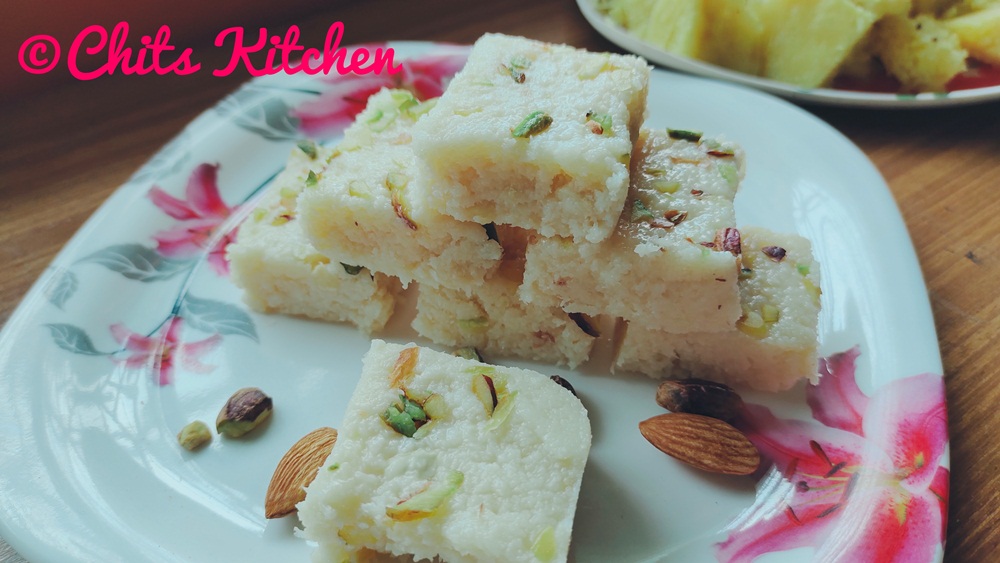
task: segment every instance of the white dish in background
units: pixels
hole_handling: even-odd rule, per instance
[[[608,40],[625,50],[642,56],[654,63],[673,69],[696,75],[729,81],[758,89],[798,102],[838,106],[877,108],[910,109],[956,106],[1000,100],[1000,83],[990,86],[958,90],[942,93],[903,94],[847,90],[828,88],[804,88],[783,82],[744,73],[702,61],[678,55],[641,40],[633,35],[596,9],[594,0],[576,0],[579,9],[590,25]]]
[[[337,426],[353,389],[369,339],[351,327],[249,312],[209,251],[249,208],[224,218],[200,251],[185,257],[155,245],[201,220],[148,195],[155,185],[178,200],[200,214],[209,207],[210,181],[184,192],[191,174],[201,163],[219,164],[217,186],[227,209],[249,200],[278,172],[306,124],[303,116],[353,89],[340,81],[300,75],[257,78],[199,118],[110,197],[66,246],[11,317],[0,337],[0,534],[29,561],[308,561],[308,546],[293,536],[295,517],[269,522],[262,517],[264,492],[277,461],[296,439],[319,426]],[[573,550],[575,561],[713,561],[727,535],[754,534],[753,516],[784,523],[793,509],[814,529],[829,524],[809,545],[788,552],[788,530],[761,561],[798,563],[815,550],[841,550],[830,538],[848,539],[848,547],[881,543],[865,536],[888,502],[880,485],[854,487],[854,474],[890,475],[913,516],[934,494],[946,506],[948,466],[942,379],[942,369],[927,294],[910,240],[885,183],[865,156],[839,133],[807,113],[770,96],[734,86],[656,70],[651,79],[648,125],[722,133],[746,147],[749,174],[736,202],[739,222],[810,237],[823,270],[820,345],[824,356],[858,347],[856,427],[833,429],[806,406],[804,385],[781,395],[744,394],[748,402],[765,405],[780,417],[799,420],[803,435],[780,434],[812,459],[819,451],[808,440],[827,445],[831,466],[846,451],[858,463],[832,466],[828,485],[841,496],[822,512],[824,499],[803,499],[773,470],[761,482],[695,472],[656,450],[639,435],[637,422],[663,412],[653,401],[656,382],[640,377],[612,376],[593,365],[574,371],[523,362],[505,362],[567,377],[591,413],[594,441],[579,504]],[[205,450],[189,454],[177,447],[175,432],[192,419],[212,420],[232,391],[257,385],[274,397],[275,413],[264,429],[244,440],[215,439]],[[912,402],[923,396],[938,430],[912,471],[902,471],[884,456],[886,444],[906,453],[915,440],[861,434],[861,413],[867,428],[895,429],[910,420]],[[942,518],[924,510],[912,523],[926,539],[916,548],[927,561],[940,561]],[[392,43],[399,54],[425,63],[444,47],[422,43]],[[415,338],[400,318],[383,337],[397,341]],[[426,68],[412,67],[399,80],[410,87]],[[930,467],[934,480],[899,477]],[[177,332],[164,336],[174,314],[182,319]],[[858,447],[831,451],[837,439]],[[819,400],[838,399],[820,388]],[[120,344],[134,330],[130,349]]]

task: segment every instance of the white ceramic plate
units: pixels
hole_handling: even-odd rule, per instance
[[[262,515],[264,492],[278,459],[294,441],[317,426],[339,425],[369,340],[351,327],[247,312],[214,250],[250,208],[246,203],[277,173],[302,130],[336,132],[345,100],[371,85],[353,80],[278,75],[255,80],[201,116],[113,195],[70,241],[10,319],[0,338],[0,533],[30,561],[307,561],[308,546],[293,536],[296,518],[267,522]],[[775,467],[760,478],[726,478],[695,472],[653,449],[637,432],[637,422],[662,412],[653,400],[656,383],[643,377],[612,376],[596,363],[575,371],[511,361],[571,380],[592,416],[594,442],[579,504],[572,550],[576,561],[737,560],[751,551],[772,552],[760,561],[799,562],[809,554],[840,553],[863,544],[915,552],[914,561],[940,559],[943,519],[936,511],[946,506],[948,465],[942,377],[941,366],[930,308],[914,252],[886,184],[862,153],[838,133],[810,115],[771,96],[717,82],[653,71],[648,125],[722,132],[745,146],[750,170],[737,202],[740,223],[807,235],[823,268],[820,344],[823,355],[857,349],[856,380],[849,354],[837,356],[825,387],[811,388],[812,410],[807,406],[805,385],[783,395],[744,395],[780,416],[754,435],[787,443],[800,459],[772,455]],[[244,440],[216,439],[196,454],[179,449],[174,434],[193,418],[211,422],[233,390],[257,385],[274,397],[275,415],[263,430]],[[455,48],[399,42],[397,52],[412,59],[393,83],[433,92],[454,68]],[[889,509],[901,539],[892,545],[865,536]],[[414,339],[402,313],[384,337],[399,341]],[[784,527],[767,542],[751,541],[773,526]],[[937,433],[914,436],[912,421]],[[914,414],[914,397],[930,406]],[[853,412],[851,422],[830,415]],[[185,187],[196,170],[202,180]],[[731,536],[728,551],[716,546]]]
[[[594,0],[576,0],[578,6],[587,21],[603,36],[623,49],[636,53],[656,64],[696,75],[725,80],[759,89],[795,101],[840,106],[907,109],[954,106],[1000,100],[1000,84],[952,91],[945,93],[902,94],[826,88],[805,88],[728,69],[720,66],[674,54],[637,38],[596,9]]]

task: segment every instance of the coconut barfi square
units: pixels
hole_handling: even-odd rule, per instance
[[[586,409],[572,393],[543,375],[528,370],[492,366],[415,346],[390,344],[375,339],[363,362],[362,374],[339,427],[337,443],[297,508],[305,538],[320,544],[315,560],[342,562],[365,550],[445,561],[566,561],[577,501],[591,441],[591,431]]]
[[[528,305],[519,300],[518,289],[523,279],[525,246],[531,233],[517,228],[497,225],[498,237],[504,251],[501,267],[481,285],[470,291],[440,287],[421,286],[417,300],[417,313],[412,325],[419,334],[439,344],[461,347],[473,347],[490,356],[515,357],[575,367],[587,360],[598,334],[591,319],[581,313],[568,313],[557,307]]]
[[[352,323],[367,333],[378,331],[385,326],[392,313],[401,288],[397,279],[369,270],[359,263],[341,263],[330,259],[316,250],[303,231],[297,208],[298,197],[309,181],[323,170],[334,152],[311,143],[303,143],[292,151],[284,171],[278,176],[239,230],[236,242],[227,247],[232,282],[243,290],[244,301],[253,309],[261,312],[305,316],[327,321]]]
[[[742,150],[734,143],[702,138],[701,134],[689,131],[645,130],[633,161],[629,196],[613,235],[603,242],[576,242],[561,237],[541,238],[528,245],[525,278],[519,294],[524,301],[539,306],[556,306],[571,312],[620,317],[644,327],[673,332],[723,331],[733,328],[741,312],[737,286],[739,245],[733,201],[745,168]]]
[[[411,128],[435,102],[418,102],[408,91],[383,89],[370,98],[366,107],[347,130],[337,149],[339,154],[318,177],[315,185],[305,190],[298,201],[305,231],[318,250],[341,262],[366,265],[375,271],[395,276],[405,285],[414,280],[431,286],[470,287],[480,284],[486,275],[496,268],[501,252],[499,244],[489,239],[483,225],[453,219],[440,213],[420,196],[425,178],[417,172],[416,160],[411,145]]]
[[[430,173],[428,200],[445,213],[459,219],[481,223],[497,222],[537,231],[544,236],[560,235],[578,240],[599,241],[608,237],[624,204],[628,186],[628,162],[644,116],[650,67],[640,57],[592,52],[515,37],[487,33],[475,43],[465,67],[455,77],[437,104],[414,129],[414,149]]]
[[[743,312],[735,329],[726,332],[675,334],[647,329],[632,323],[619,327],[620,348],[615,364],[617,368],[642,373],[650,376],[675,378],[692,375],[765,391],[779,391],[789,388],[802,379],[815,379],[817,372],[817,327],[820,308],[820,267],[813,257],[809,241],[796,235],[781,235],[759,228],[745,228],[743,232],[743,268],[739,285]]]

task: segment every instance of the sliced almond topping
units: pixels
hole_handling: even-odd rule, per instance
[[[410,347],[401,351],[394,366],[390,375],[390,388],[397,388],[401,389],[407,385],[409,380],[412,376],[419,356],[419,349],[416,347]]]

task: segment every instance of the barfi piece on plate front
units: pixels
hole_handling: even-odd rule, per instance
[[[578,398],[545,375],[521,369],[493,366],[410,345],[389,344],[376,340],[365,358],[361,377],[340,425],[336,444],[297,508],[306,539],[319,543],[316,561],[353,561],[362,550],[446,561],[566,561],[578,496],[592,439],[587,412]]]
[[[503,223],[534,230],[545,236],[559,235],[580,240],[599,241],[609,237],[624,203],[628,186],[628,162],[644,116],[650,67],[640,57],[591,52],[503,35],[489,34],[476,41],[465,68],[457,74],[438,103],[414,129],[414,149],[430,173],[428,199],[449,216],[479,223]]]

